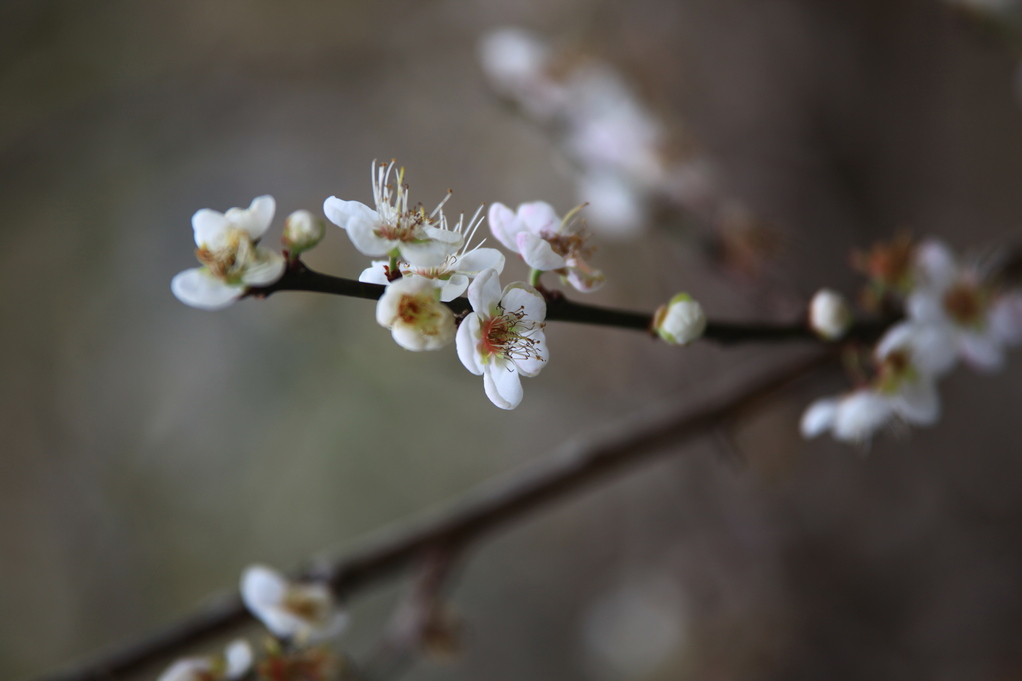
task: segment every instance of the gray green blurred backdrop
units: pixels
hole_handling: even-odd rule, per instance
[[[854,294],[847,253],[903,226],[965,248],[1019,239],[1022,218],[1022,109],[1013,94],[1016,57],[1008,46],[934,2],[915,0],[637,0],[374,1],[280,0],[5,0],[0,13],[0,678],[20,678],[53,669],[168,622],[260,561],[286,569],[323,550],[334,554],[375,528],[452,497],[569,439],[680,394],[697,403],[715,382],[790,356],[778,348],[669,348],[633,332],[550,325],[551,361],[513,413],[497,410],[451,351],[422,355],[402,351],[374,321],[372,303],[311,294],[283,294],[209,314],[184,307],[168,291],[172,274],[194,265],[189,218],[199,208],[227,209],[266,192],[276,196],[279,218],[300,207],[320,213],[327,195],[369,201],[369,162],[394,157],[406,166],[413,199],[430,205],[451,186],[455,213],[493,201],[547,200],[563,211],[575,203],[571,179],[542,134],[495,102],[476,63],[475,44],[485,31],[510,22],[589,50],[617,66],[671,125],[682,125],[719,166],[726,190],[778,225],[785,243],[772,278],[798,299],[824,284]],[[935,428],[877,442],[868,455],[827,442],[802,443],[796,419],[809,399],[844,385],[836,374],[822,376],[719,437],[709,437],[635,474],[527,520],[480,548],[462,570],[452,600],[466,622],[466,654],[452,663],[421,663],[409,678],[499,680],[639,679],[1022,679],[1022,439],[1018,434],[1022,356],[993,378],[960,371],[945,386],[946,418]],[[595,258],[610,280],[594,301],[649,310],[680,290],[690,291],[718,319],[792,318],[799,312],[716,274],[680,232],[658,230],[628,242],[603,242]],[[359,599],[344,647],[357,655],[372,645],[397,588]],[[330,226],[326,242],[306,259],[317,269],[354,277],[366,264],[341,231]]]

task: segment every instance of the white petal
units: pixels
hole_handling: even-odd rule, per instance
[[[252,665],[254,658],[252,649],[248,642],[243,639],[236,639],[227,645],[225,649],[225,656],[226,666],[225,675],[228,680],[232,680],[237,679],[243,676],[248,672]]]
[[[458,357],[467,370],[476,375],[483,375],[483,369],[478,360],[477,348],[481,333],[481,317],[475,312],[468,314],[461,323],[456,333],[456,346]]]
[[[247,267],[241,277],[244,284],[251,286],[264,286],[274,283],[283,276],[286,266],[286,262],[280,253],[261,247],[257,247],[257,260]]]
[[[932,324],[923,324],[918,326],[911,343],[911,361],[922,373],[934,377],[939,377],[944,375],[954,368],[958,357],[956,338],[957,334],[950,325]]]
[[[504,246],[514,252],[518,253],[516,239],[517,234],[525,228],[514,213],[506,206],[498,202],[491,205],[487,215],[492,235]]]
[[[868,440],[875,432],[889,421],[893,414],[891,404],[888,399],[868,390],[859,390],[844,398],[839,403],[832,427],[833,436],[840,440],[850,442],[862,442]]]
[[[926,288],[921,288],[912,293],[908,298],[905,305],[908,316],[915,321],[925,323],[947,323],[948,319],[942,301],[942,295],[934,289]]]
[[[993,304],[989,312],[988,321],[997,337],[1004,343],[1011,345],[1015,345],[1022,342],[1022,294],[1016,293],[1010,293],[1000,296]]]
[[[275,211],[275,201],[273,197],[268,195],[264,195],[255,198],[247,209],[231,208],[225,215],[234,226],[243,230],[254,240],[260,239],[268,229],[272,221]]]
[[[497,406],[502,409],[509,410],[516,408],[521,401],[523,394],[521,383],[518,373],[510,363],[502,361],[496,361],[487,365],[484,374],[484,390],[488,398]]]
[[[585,293],[593,292],[602,287],[605,282],[605,277],[601,271],[591,268],[584,262],[568,260],[568,273],[566,279],[576,290]]]
[[[201,209],[193,215],[192,222],[195,244],[200,247],[206,247],[212,250],[218,250],[228,245],[227,236],[232,227],[231,223],[224,214],[210,209]]]
[[[356,249],[365,255],[380,257],[388,254],[397,245],[389,240],[379,237],[375,233],[381,222],[380,216],[376,211],[357,201],[346,201],[330,196],[324,203],[324,213],[330,221],[346,230]]]
[[[917,246],[915,253],[915,262],[924,284],[942,291],[950,287],[958,275],[958,269],[953,252],[942,241],[931,239],[923,242]]]
[[[524,313],[523,321],[531,321],[540,322],[544,320],[546,315],[546,302],[542,295],[533,287],[523,282],[514,282],[506,286],[502,294],[500,303],[506,312],[516,313],[520,311]]]
[[[387,279],[386,267],[390,263],[387,261],[373,261],[371,266],[363,271],[359,277],[359,281],[365,283],[370,283],[382,285],[387,285],[391,282]]]
[[[485,316],[493,316],[498,312],[497,307],[501,300],[501,291],[498,273],[491,269],[482,272],[474,279],[468,289],[468,297],[474,311]]]
[[[187,658],[176,661],[158,677],[158,681],[203,681],[212,670],[212,664],[208,658]]]
[[[803,414],[800,424],[800,430],[803,437],[807,439],[815,438],[824,432],[832,428],[840,400],[836,398],[823,398],[812,402]]]
[[[924,376],[916,380],[906,381],[901,387],[897,394],[891,397],[891,405],[894,410],[902,419],[914,425],[930,425],[936,422],[940,413],[940,402],[935,381]]]
[[[273,615],[285,599],[289,585],[288,581],[277,571],[262,565],[254,565],[247,568],[243,573],[240,587],[242,599],[249,611],[255,616],[266,623],[266,615]]]
[[[412,266],[424,268],[438,267],[444,264],[448,256],[458,249],[458,244],[451,244],[431,239],[426,241],[416,242],[400,242],[396,243],[402,258]]]
[[[497,249],[487,248],[478,248],[458,257],[453,267],[454,271],[471,276],[474,276],[486,269],[493,269],[500,273],[503,269],[505,262],[505,256]]]
[[[517,210],[517,216],[531,233],[539,235],[545,232],[552,234],[556,233],[561,225],[561,219],[556,213],[551,205],[542,201],[538,201],[520,205]]]
[[[457,298],[463,294],[468,287],[469,283],[469,278],[463,274],[454,274],[442,285],[440,301],[445,302],[449,302]]]
[[[186,270],[179,273],[172,279],[171,288],[174,295],[185,304],[199,309],[214,310],[225,308],[237,300],[244,292],[244,286],[230,286],[220,279],[210,274],[206,268],[202,267]]]
[[[959,336],[961,353],[965,361],[971,366],[979,370],[991,372],[1002,369],[1004,365],[1004,353],[1002,344],[993,332],[989,330],[984,334],[968,332]]]
[[[541,237],[529,232],[520,232],[517,237],[517,249],[521,254],[524,261],[534,269],[545,271],[560,269],[566,266],[566,262],[564,258],[553,251],[551,244]]]

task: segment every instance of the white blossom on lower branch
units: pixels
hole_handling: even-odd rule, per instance
[[[278,280],[284,274],[285,262],[280,254],[258,245],[259,240],[270,226],[275,210],[275,200],[269,195],[255,198],[247,209],[233,208],[224,213],[208,209],[199,210],[191,217],[196,247],[196,256],[203,266],[180,272],[171,280],[172,293],[182,302],[196,308],[212,310],[224,308],[242,296],[249,286],[266,286]]]
[[[491,231],[501,244],[510,250],[521,255],[522,259],[532,268],[539,271],[555,271],[580,292],[591,292],[601,287],[606,279],[600,271],[590,267],[586,261],[592,249],[586,246],[588,236],[575,218],[580,206],[561,219],[550,204],[540,201],[520,205],[515,212],[501,203],[492,203],[488,215]]]
[[[395,163],[378,167],[373,162],[373,188],[376,210],[360,202],[343,200],[331,195],[324,203],[324,213],[331,222],[346,230],[357,250],[365,255],[377,257],[384,256],[399,258],[416,267],[439,267],[462,246],[463,236],[460,232],[449,228],[442,208],[450,194],[428,215],[422,207],[409,207],[407,186],[403,184],[403,169],[394,174]]]
[[[256,617],[277,637],[294,640],[301,644],[309,644],[328,639],[340,633],[347,623],[347,616],[337,605],[327,585],[313,583],[292,583],[278,572],[266,566],[255,565],[246,569],[241,579],[241,596],[248,610]]]
[[[404,348],[413,351],[438,350],[454,340],[456,329],[454,315],[450,308],[441,301],[441,290],[433,280],[413,275],[409,275],[390,283],[378,301],[376,311],[378,324],[391,330],[394,340]]]
[[[700,304],[686,293],[679,293],[672,298],[667,305],[659,307],[654,316],[653,329],[666,343],[673,345],[686,345],[702,336],[706,328],[707,320]]]
[[[456,345],[460,360],[471,373],[483,376],[486,396],[497,406],[503,409],[515,409],[524,395],[519,376],[536,377],[548,359],[544,330],[546,303],[542,295],[532,287],[522,282],[511,283],[502,290],[495,270],[487,270],[479,275],[468,288],[468,295],[473,311],[464,318],[457,332]]]
[[[238,639],[227,645],[222,655],[215,656],[184,658],[175,662],[160,675],[157,681],[231,681],[242,678],[251,669],[253,661],[253,653],[249,644],[242,639]]]

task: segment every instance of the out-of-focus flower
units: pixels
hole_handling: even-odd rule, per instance
[[[255,565],[246,569],[241,579],[241,594],[246,607],[277,637],[295,640],[303,645],[324,640],[339,634],[347,623],[347,615],[338,608],[329,589],[323,584],[300,584],[291,582],[278,572],[265,566]]]
[[[485,35],[479,45],[479,58],[483,70],[497,92],[512,99],[530,115],[543,121],[563,109],[567,102],[567,94],[563,85],[552,78],[550,74],[551,51],[546,43],[533,33],[516,27],[502,27]]]
[[[434,280],[441,289],[440,301],[448,302],[462,295],[468,287],[470,280],[486,269],[495,269],[498,273],[502,272],[505,262],[504,255],[497,249],[480,247],[481,243],[475,247],[471,247],[471,241],[482,220],[479,209],[465,230],[463,246],[457,254],[448,256],[442,265],[435,267],[415,267],[404,261],[399,261],[398,265],[402,276],[417,276]],[[384,285],[389,284],[389,261],[375,261],[360,274],[359,281]],[[453,230],[462,233],[463,217]]]
[[[869,251],[853,253],[852,263],[858,270],[868,277],[870,286],[866,302],[873,306],[889,294],[903,295],[909,291],[914,282],[916,242],[908,233],[900,233],[891,241],[874,244]]]
[[[395,163],[379,167],[373,162],[373,185],[375,210],[358,201],[346,201],[331,195],[324,203],[324,213],[330,221],[346,230],[357,250],[368,256],[387,256],[401,259],[416,267],[439,267],[462,247],[463,237],[460,231],[449,229],[442,208],[450,194],[428,215],[423,208],[409,208],[407,187],[403,182],[403,169],[394,173]],[[395,183],[390,182],[392,174],[396,174]]]
[[[183,271],[172,278],[171,290],[181,302],[196,308],[212,310],[224,308],[242,296],[249,286],[266,286],[278,280],[284,274],[285,264],[282,255],[256,244],[270,226],[275,210],[275,200],[269,195],[255,198],[247,209],[231,208],[225,213],[204,209],[197,211],[192,218],[197,257],[203,266]]]
[[[844,336],[852,322],[852,313],[845,298],[833,290],[824,288],[819,290],[810,301],[809,310],[809,323],[814,332],[826,340],[837,340]]]
[[[257,665],[257,676],[260,681],[328,681],[332,679],[349,678],[344,673],[346,660],[337,656],[324,646],[306,647],[298,649],[281,649],[277,646],[268,651],[267,656]]]
[[[880,429],[895,419],[911,425],[923,426],[935,424],[940,415],[940,402],[935,381],[953,367],[955,362],[954,348],[946,331],[937,325],[903,322],[890,328],[873,351],[878,368],[876,378],[867,386],[841,396],[817,400],[808,407],[802,418],[801,430],[804,437],[813,438],[829,430],[836,439],[849,442],[866,442]]]
[[[699,303],[686,293],[679,293],[672,298],[667,305],[661,306],[654,315],[653,330],[666,342],[673,345],[685,345],[701,337],[705,330],[707,322],[705,315]]]
[[[248,643],[240,638],[228,644],[222,655],[215,656],[186,658],[176,661],[161,674],[157,681],[232,681],[245,675],[252,668],[253,652]]]
[[[533,287],[521,282],[510,283],[502,292],[496,270],[487,270],[479,275],[468,288],[468,297],[473,309],[462,322],[457,332],[456,343],[459,359],[471,373],[483,376],[485,393],[494,404],[503,409],[515,409],[523,397],[520,375],[531,377],[537,375],[546,363],[548,356],[543,328],[546,311],[546,301]]]
[[[960,266],[950,249],[941,242],[930,240],[920,244],[916,258],[919,269],[919,280],[907,300],[906,306],[910,317],[918,322],[937,325],[945,329],[957,355],[976,369],[991,371],[1001,368],[1004,362],[1004,346],[1017,344],[1022,338],[1022,294],[1016,291],[1001,291],[987,283],[979,269]]]
[[[325,225],[323,221],[315,217],[308,210],[299,210],[290,214],[285,222],[282,243],[292,256],[297,255],[314,247],[325,237]]]
[[[380,325],[391,330],[394,340],[405,349],[414,351],[437,350],[449,344],[454,338],[456,330],[454,315],[450,308],[440,301],[441,291],[432,280],[409,274],[389,284],[377,304],[377,320]]]
[[[573,210],[562,220],[548,203],[539,201],[520,205],[516,212],[501,203],[492,204],[489,211],[489,221],[492,234],[508,249],[519,254],[530,267],[539,271],[555,271],[580,292],[596,291],[606,280],[601,272],[590,267],[586,261],[592,249],[586,246],[588,236],[575,217],[582,206]]]

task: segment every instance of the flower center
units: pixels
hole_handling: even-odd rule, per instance
[[[572,258],[583,259],[588,258],[591,254],[591,248],[586,248],[585,245],[588,235],[580,233],[565,235],[547,232],[543,232],[541,235],[543,239],[549,242],[555,253],[565,258]]]
[[[485,356],[499,356],[511,360],[522,360],[532,358],[543,360],[537,349],[538,341],[523,334],[543,327],[544,323],[525,320],[524,307],[517,310],[490,317],[483,322],[481,330],[481,353]]]
[[[896,393],[902,381],[914,379],[918,374],[911,363],[910,353],[906,350],[895,350],[887,355],[878,369],[876,385],[879,392],[885,394]]]
[[[214,276],[228,283],[237,283],[240,279],[241,274],[251,258],[255,248],[252,240],[248,233],[239,229],[233,229],[228,233],[226,246],[216,250],[210,250],[204,246],[196,250],[196,257],[207,269]]]
[[[375,231],[376,236],[384,239],[406,243],[424,240],[425,236],[420,227],[429,221],[421,209],[417,211],[409,211],[397,215],[394,219],[379,226]]]
[[[978,326],[986,306],[981,292],[978,288],[967,283],[958,283],[946,292],[943,299],[943,305],[949,316],[957,323],[962,326]]]
[[[327,608],[322,599],[316,598],[302,590],[291,589],[285,597],[283,604],[283,608],[288,612],[302,619],[313,622],[321,622],[325,621],[327,614]]]
[[[438,335],[443,318],[443,314],[436,301],[432,296],[410,295],[403,295],[398,305],[398,319],[404,324],[415,327],[422,333],[426,335]]]

